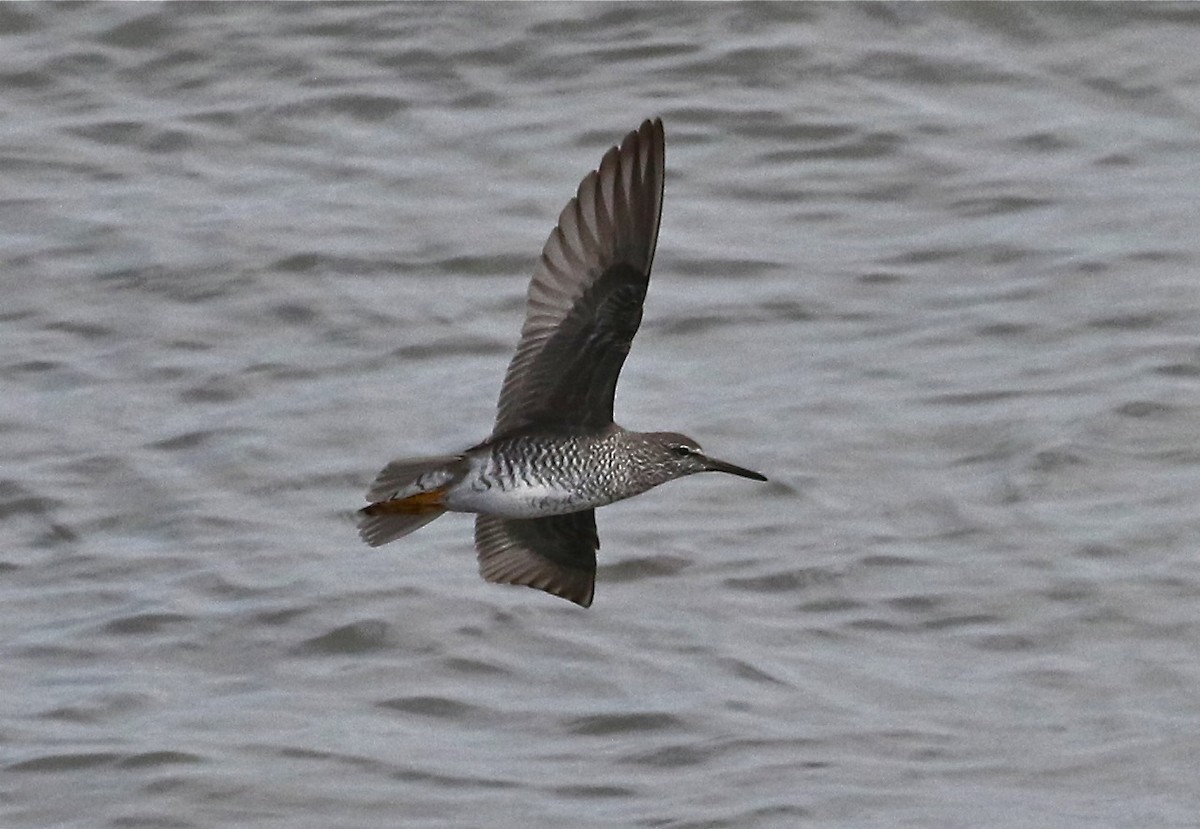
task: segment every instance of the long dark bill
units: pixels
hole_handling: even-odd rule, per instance
[[[706,471],[714,471],[727,473],[749,479],[764,482],[768,480],[765,476],[757,472],[722,461],[713,458],[705,457],[705,463]]]

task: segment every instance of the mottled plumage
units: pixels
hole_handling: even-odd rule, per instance
[[[675,433],[642,433],[625,430],[613,423],[613,401],[618,376],[640,323],[657,238],[664,182],[664,139],[661,120],[648,121],[605,154],[598,169],[585,176],[546,243],[529,288],[527,314],[518,346],[501,389],[496,423],[490,439],[460,454],[393,461],[382,471],[367,495],[370,505],[361,511],[360,535],[374,547],[408,534],[447,511],[477,513],[475,539],[481,573],[488,581],[532,586],[587,607],[592,603],[598,542],[593,509],[646,491],[669,480],[704,471],[721,471],[765,482],[761,474],[706,457],[694,440]]]

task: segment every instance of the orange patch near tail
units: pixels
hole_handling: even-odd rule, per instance
[[[373,503],[364,508],[362,512],[370,516],[391,514],[414,515],[426,514],[431,512],[444,510],[443,501],[447,489],[438,489],[430,491],[418,493],[402,499],[395,499]]]

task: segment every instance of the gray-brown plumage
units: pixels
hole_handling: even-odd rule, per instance
[[[368,494],[371,504],[361,511],[360,535],[374,547],[416,530],[446,511],[477,512],[475,538],[481,573],[487,581],[527,585],[589,607],[593,598],[598,540],[593,509],[645,491],[666,481],[703,471],[721,471],[765,482],[761,474],[705,456],[693,440],[677,433],[641,433],[624,430],[613,422],[613,401],[618,376],[640,322],[658,235],[664,183],[664,137],[661,120],[647,121],[605,154],[598,169],[585,177],[547,240],[529,288],[527,314],[519,343],[502,385],[495,427],[490,439],[458,455],[395,461],[385,468]]]

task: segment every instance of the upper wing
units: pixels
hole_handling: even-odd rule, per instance
[[[561,212],[557,226],[547,241],[529,287],[527,315],[517,350],[502,385],[494,436],[528,425],[598,427],[612,423],[613,399],[618,375],[639,325],[656,244],[662,204],[665,154],[661,120],[646,121],[605,154],[599,168],[583,178],[577,194]]]
[[[506,519],[480,514],[476,517],[475,539],[481,574],[489,582],[525,585],[536,588],[587,607],[592,604],[596,566],[596,554],[599,544],[593,509],[569,514],[535,519]]]

